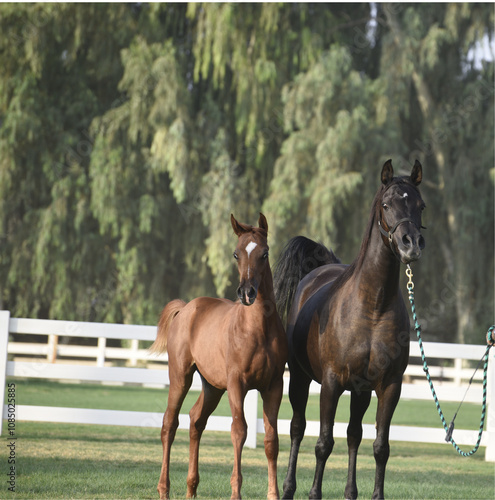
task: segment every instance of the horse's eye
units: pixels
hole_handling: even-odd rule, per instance
[[[237,261],[238,259],[239,258],[237,253],[235,252],[234,252],[233,256]]]
[[[389,210],[389,206],[385,203],[384,204],[383,202],[382,207],[385,211],[388,211]]]
[[[265,252],[262,256],[262,257],[265,261],[268,257],[268,252]]]

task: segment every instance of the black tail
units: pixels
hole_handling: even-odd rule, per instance
[[[342,263],[334,254],[334,253],[322,244],[302,236],[298,236],[291,239],[284,248],[274,268],[274,288],[278,312],[282,318],[286,318],[292,304],[295,292],[300,281],[315,268],[328,264],[337,263]]]

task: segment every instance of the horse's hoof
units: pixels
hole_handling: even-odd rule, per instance
[[[351,489],[347,490],[347,488],[344,494],[346,500],[356,500],[358,497],[358,493],[357,489]]]
[[[187,489],[186,498],[189,499],[196,498],[197,496],[197,488],[190,488],[189,485]]]
[[[282,497],[283,500],[293,500],[295,492],[295,490],[293,489],[284,489]]]
[[[321,500],[322,498],[322,494],[320,490],[320,492],[311,490],[309,494],[309,499],[312,500]]]

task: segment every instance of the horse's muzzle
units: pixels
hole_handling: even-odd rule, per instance
[[[242,304],[247,306],[251,305],[255,302],[257,295],[257,286],[256,288],[250,284],[242,284],[238,287],[237,292],[237,296]]]
[[[424,238],[418,230],[417,232],[407,233],[403,234],[401,237],[397,238],[397,243],[398,249],[400,256],[400,260],[405,264],[407,264],[417,260],[421,257],[422,250],[425,248],[425,242]]]

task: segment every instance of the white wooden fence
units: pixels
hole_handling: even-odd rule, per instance
[[[157,327],[145,326],[11,318],[9,311],[0,311],[0,396],[4,402],[6,377],[91,381],[107,383],[127,383],[168,386],[167,355],[157,357],[138,347],[139,341],[154,341]],[[439,401],[461,401],[474,370],[461,368],[463,360],[480,360],[486,347],[482,345],[466,345],[423,342]],[[161,427],[163,413],[151,412],[123,411],[17,405],[15,415],[17,420],[153,427]],[[431,394],[423,372],[417,343],[411,341],[411,361],[406,371],[401,398],[431,400]],[[481,444],[486,447],[485,460],[495,461],[495,349],[490,351],[487,424]],[[390,440],[444,444],[445,433],[439,419],[438,428],[391,426]],[[245,408],[248,431],[246,446],[256,447],[256,433],[264,433],[263,420],[257,418],[257,391],[250,391],[246,399]],[[455,428],[454,437],[458,445],[473,446],[477,440],[478,430],[464,430]],[[482,404],[481,370],[479,370],[472,386],[464,401]],[[231,417],[210,416],[206,430],[230,431]],[[58,343],[58,337],[98,338],[98,346],[64,345]],[[48,336],[48,342],[26,343],[15,341],[16,334],[26,334]],[[125,339],[131,345],[127,348],[106,347],[107,339]],[[319,421],[307,422],[306,435],[316,437],[319,433]],[[334,437],[346,437],[347,423],[336,422],[334,429]],[[374,439],[376,434],[374,426],[365,424],[363,428],[363,439]],[[279,420],[278,426],[280,435],[290,434],[290,420]],[[179,428],[188,429],[189,415],[180,415]],[[201,382],[198,376],[194,379],[192,389],[200,390]],[[309,392],[318,394],[320,385],[313,383]],[[444,360],[454,360],[454,367],[442,367]],[[288,391],[288,374],[284,381],[284,393]],[[114,366],[116,362],[125,360],[127,366]],[[4,404],[3,419],[7,417],[8,407]],[[15,357],[16,361],[7,361],[8,355]],[[88,360],[83,363],[73,360],[75,358]]]

